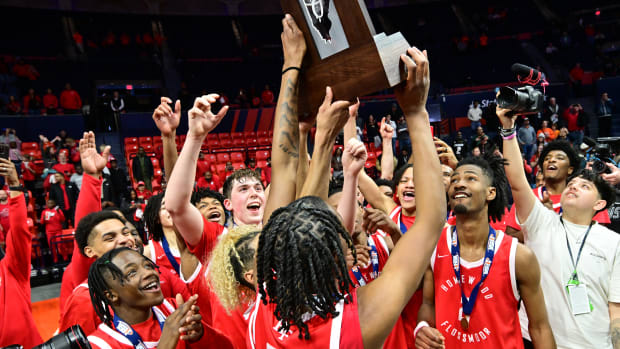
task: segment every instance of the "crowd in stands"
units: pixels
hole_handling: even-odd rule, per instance
[[[212,133],[231,108],[219,94],[204,94],[189,103],[187,135],[178,135],[182,105],[164,96],[151,115],[160,135],[151,137],[129,137],[123,141],[127,167],[121,169],[108,144],[98,145],[92,130],[73,137],[62,131],[51,139],[41,134],[38,140],[21,140],[15,130],[6,128],[0,136],[8,158],[0,158],[0,252],[0,347],[18,343],[28,348],[42,343],[31,312],[30,283],[34,245],[50,249],[52,263],[62,267],[59,332],[79,324],[93,349],[162,348],[473,348],[620,348],[620,219],[615,195],[620,183],[620,169],[609,161],[606,172],[594,172],[583,145],[591,113],[577,103],[563,108],[551,97],[541,114],[517,115],[492,103],[482,109],[476,100],[467,113],[473,135],[467,140],[459,130],[451,145],[433,136],[427,108],[431,65],[427,52],[411,46],[400,58],[409,73],[394,90],[397,103],[384,115],[359,117],[360,104],[335,99],[330,86],[317,113],[302,121],[297,109],[301,65],[307,48],[304,37],[290,14],[282,20],[283,69],[278,100],[267,86],[256,105],[275,106],[274,129],[263,133]],[[594,113],[602,124],[615,112],[613,101],[604,93]],[[240,91],[235,101],[242,106],[255,104]],[[242,151],[226,151],[243,144]]]

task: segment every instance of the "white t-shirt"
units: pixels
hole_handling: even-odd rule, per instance
[[[579,281],[586,283],[589,299],[593,307],[593,312],[573,316],[566,289],[573,267],[566,243],[567,235],[575,261],[587,227],[564,221],[565,231],[558,214],[546,208],[539,200],[535,200],[535,204],[527,220],[522,225],[525,243],[536,255],[541,268],[541,285],[544,295],[549,320],[558,348],[583,348],[612,349],[610,334],[610,323],[608,302],[620,302],[620,235],[597,223],[593,225],[587,238],[577,268]],[[523,336],[529,339],[528,322],[523,306],[520,312],[521,325]]]
[[[468,112],[468,119],[472,121],[480,121],[480,120],[482,117],[482,111],[479,106],[477,107],[471,107]]]

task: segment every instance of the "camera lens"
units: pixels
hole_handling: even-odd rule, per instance
[[[600,160],[595,160],[592,164],[592,171],[596,173],[596,174],[600,174],[606,172],[608,169],[607,165],[602,161]]]

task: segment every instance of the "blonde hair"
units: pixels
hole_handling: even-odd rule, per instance
[[[241,305],[250,301],[255,297],[256,288],[244,279],[243,274],[247,271],[254,268],[255,260],[255,249],[249,245],[260,232],[260,228],[255,225],[244,225],[235,227],[219,238],[219,240],[210,257],[208,279],[209,285],[219,299],[222,305],[228,313],[240,307]]]

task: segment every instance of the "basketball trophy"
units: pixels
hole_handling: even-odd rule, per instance
[[[375,30],[363,0],[280,0],[284,13],[290,13],[302,31],[308,48],[302,69],[299,98],[299,110],[301,115],[308,113],[316,113],[323,100],[326,86],[331,86],[336,99],[354,101],[356,97],[365,95],[395,86],[406,78],[404,67],[400,62],[400,57],[410,46],[400,32],[389,35],[382,33],[376,34]]]

